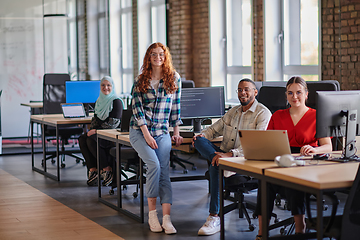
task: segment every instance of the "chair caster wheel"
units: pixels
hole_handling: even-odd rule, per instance
[[[280,231],[281,236],[282,235],[286,235],[287,233],[286,229],[285,228],[281,228]]]
[[[127,190],[127,186],[125,185],[123,185],[123,190]]]
[[[86,166],[86,162],[83,162],[82,165],[85,166]]]
[[[171,166],[171,167],[174,171],[176,168],[176,166]]]
[[[53,164],[56,162],[53,158],[51,161],[52,165]]]
[[[250,224],[249,226],[249,230],[252,231],[256,230],[255,229],[255,225],[254,224]]]
[[[274,221],[274,223],[276,223],[280,222],[280,219],[279,218],[275,218]]]
[[[110,190],[109,191],[109,195],[114,195],[114,190],[112,189]]]
[[[65,168],[66,165],[63,163],[61,164],[61,168]]]
[[[254,214],[252,215],[253,219],[257,219],[258,218],[257,215]]]
[[[76,163],[80,163],[80,160],[78,159],[76,159]]]
[[[139,193],[135,192],[132,194],[134,198],[137,198],[138,194]]]
[[[197,168],[198,167],[194,166],[193,165],[192,170],[197,170]]]
[[[186,170],[185,168],[183,171],[184,174],[187,174],[188,172],[187,168]]]
[[[41,164],[42,167],[44,167],[44,161],[42,161]]]

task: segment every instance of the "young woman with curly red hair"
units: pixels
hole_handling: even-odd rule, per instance
[[[141,69],[141,74],[136,78],[132,92],[132,110],[133,114],[130,121],[130,142],[132,146],[137,152],[139,156],[147,165],[146,180],[146,193],[149,209],[149,218],[148,223],[152,232],[161,232],[164,230],[166,234],[175,234],[176,230],[171,222],[170,215],[172,200],[172,191],[169,173],[169,166],[171,146],[171,139],[178,147],[182,142],[182,138],[179,133],[179,125],[182,123],[180,117],[180,106],[181,80],[179,75],[174,69],[169,49],[161,43],[154,43],[149,46],[146,52]],[[156,208],[156,200],[159,195],[163,214],[162,225],[160,225],[157,215]],[[171,138],[168,129],[169,126],[174,128],[174,133]]]

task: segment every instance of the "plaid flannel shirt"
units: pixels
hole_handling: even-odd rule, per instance
[[[133,114],[130,121],[130,126],[135,129],[139,129],[143,125],[147,125],[149,131],[152,136],[158,136],[165,133],[168,133],[168,128],[169,126],[173,127],[182,124],[180,117],[180,108],[181,86],[181,82],[180,75],[175,71],[175,79],[178,89],[172,94],[167,94],[163,86],[163,80],[160,81],[157,93],[151,86],[145,94],[134,90],[137,83],[137,80],[134,84],[132,94],[132,110]]]

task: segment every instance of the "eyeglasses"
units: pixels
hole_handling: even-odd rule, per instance
[[[241,94],[244,90],[246,94],[247,93],[250,92],[250,91],[255,89],[256,88],[251,88],[245,87],[244,89],[240,88],[239,88],[235,90],[237,94],[238,93],[240,92]]]
[[[154,58],[158,56],[160,57],[164,57],[166,55],[163,53],[158,53],[160,54],[155,53],[151,53],[150,56]]]

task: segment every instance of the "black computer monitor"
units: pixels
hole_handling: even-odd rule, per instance
[[[316,118],[316,138],[331,137],[345,137],[345,146],[343,146],[343,155],[341,159],[345,161],[352,160],[357,160],[355,142],[355,136],[360,135],[360,118],[358,117],[360,114],[360,91],[316,91],[316,98],[317,107]]]
[[[93,109],[95,103],[99,96],[100,90],[100,80],[86,80],[82,81],[66,81],[65,85],[66,89],[66,103],[83,103],[87,113],[87,115],[92,107]]]
[[[181,119],[193,119],[194,132],[200,132],[201,128],[201,123],[203,119],[212,118],[217,118],[223,116],[225,112],[225,106],[224,87],[207,87],[203,88],[183,88],[181,94],[181,99],[180,103],[181,107]]]

